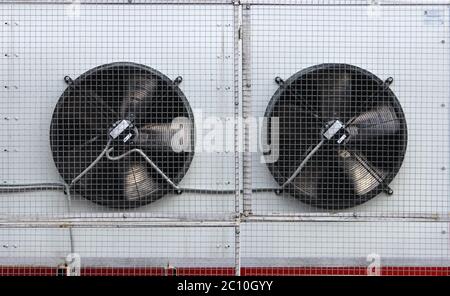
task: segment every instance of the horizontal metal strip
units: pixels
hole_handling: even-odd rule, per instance
[[[198,0],[131,0],[133,1],[125,0],[107,0],[103,1],[99,0],[95,1],[84,0],[80,0],[76,1],[70,0],[44,1],[46,0],[39,1],[29,0],[0,0],[0,4],[32,4],[71,5],[76,5],[80,4],[85,5],[153,5],[157,4],[162,5],[185,4],[207,5],[228,4],[233,4],[233,0],[204,0],[206,1]]]
[[[275,6],[279,5],[308,6],[373,6],[380,5],[382,6],[387,5],[391,6],[412,5],[450,5],[450,0],[436,0],[432,1],[416,0],[380,0],[375,3],[377,4],[371,4],[366,0],[353,0],[355,1],[341,0],[317,1],[311,0],[307,1],[301,0],[281,0],[277,1],[271,0],[242,0],[239,2],[243,5],[271,5]]]
[[[329,213],[297,213],[295,214],[278,214],[256,215],[252,215],[242,218],[242,222],[385,222],[390,221],[413,222],[449,222],[450,218],[449,215],[443,214],[426,214],[416,213],[394,214],[381,214],[359,213],[335,213],[337,214]]]
[[[234,227],[238,224],[234,221],[190,221],[171,219],[162,220],[140,219],[69,219],[65,220],[42,220],[28,221],[24,220],[20,221],[0,221],[0,228],[146,228],[171,227],[175,228],[198,227]]]

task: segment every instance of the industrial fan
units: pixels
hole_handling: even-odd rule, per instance
[[[265,115],[268,120],[278,118],[279,130],[269,130],[269,139],[271,139],[270,133],[278,133],[279,143],[271,143],[278,151],[279,158],[275,161],[266,164],[279,185],[281,191],[297,197],[304,202],[317,208],[333,210],[352,207],[365,202],[382,192],[394,194],[389,185],[399,170],[403,161],[407,144],[407,128],[404,114],[396,97],[389,87],[393,80],[391,77],[383,81],[368,71],[346,64],[323,64],[302,70],[285,81],[278,77],[274,80],[280,85],[270,102]]]
[[[193,114],[185,97],[177,85],[183,80],[179,77],[173,81],[157,71],[145,66],[132,63],[113,63],[94,68],[74,80],[66,76],[67,88],[60,98],[54,111],[50,131],[50,141],[54,160],[57,168],[65,181],[73,191],[96,203],[113,208],[132,208],[152,202],[170,191],[179,191],[177,184],[182,179],[190,165],[194,152]]]

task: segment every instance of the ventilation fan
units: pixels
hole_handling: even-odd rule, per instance
[[[75,192],[96,203],[113,208],[132,208],[152,202],[170,191],[176,191],[192,160],[194,151],[194,128],[193,115],[185,96],[178,87],[181,77],[173,81],[157,71],[141,65],[129,63],[113,63],[98,67],[87,72],[75,80],[68,77],[64,78],[69,85],[58,101],[53,116],[50,131],[50,141],[54,160],[57,168],[65,181]]]
[[[323,64],[300,71],[285,82],[278,76],[275,80],[280,86],[270,102],[265,115],[269,119],[278,118],[279,130],[269,130],[269,140],[271,133],[278,133],[279,143],[271,143],[278,151],[279,159],[266,165],[283,191],[298,198],[309,205],[324,209],[342,209],[352,207],[365,202],[382,192],[394,194],[389,185],[399,170],[403,161],[407,144],[407,128],[404,114],[396,97],[389,87],[393,80],[389,78],[384,82],[369,72],[354,66],[343,64]]]

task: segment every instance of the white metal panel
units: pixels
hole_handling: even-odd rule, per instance
[[[18,25],[14,29],[13,45],[17,56],[12,59],[13,67],[9,76],[12,82],[18,89],[10,93],[8,106],[3,112],[13,120],[5,123],[8,136],[7,147],[15,153],[1,153],[2,161],[10,160],[13,166],[2,166],[2,181],[8,184],[51,182],[62,182],[54,165],[49,144],[49,128],[54,106],[67,86],[63,79],[66,74],[75,78],[90,69],[103,64],[119,61],[126,61],[144,64],[158,70],[172,79],[180,75],[184,78],[180,87],[186,96],[194,112],[198,138],[195,156],[188,172],[180,186],[184,188],[221,191],[234,189],[234,150],[207,151],[209,143],[202,142],[200,136],[207,137],[214,122],[221,123],[234,116],[233,19],[233,6],[187,5],[81,5],[74,13],[68,5],[15,4],[9,13]],[[234,194],[204,195],[184,194],[169,196],[139,210],[158,215],[162,213],[173,215],[204,215],[229,213],[234,211]],[[32,200],[39,204],[32,212],[50,215],[67,211],[66,198],[63,194],[34,192],[8,195],[10,200],[0,207],[4,213],[26,213],[23,207]],[[100,211],[91,203],[73,197],[71,209],[76,212]]]
[[[394,191],[393,197],[381,194],[363,205],[347,210],[358,212],[391,213],[424,213],[448,215],[449,171],[449,72],[449,15],[447,6],[379,6],[375,12],[368,6],[285,6],[264,5],[251,7],[252,92],[254,100],[253,107],[255,116],[263,116],[268,103],[278,86],[273,79],[278,76],[286,79],[297,72],[311,66],[324,63],[346,63],[366,69],[384,80],[391,76],[395,79],[391,88],[398,98],[405,113],[408,127],[408,145],[405,160],[397,176],[391,184]],[[285,213],[318,211],[290,198],[281,197],[271,193],[253,193],[253,204],[255,213]],[[253,182],[255,187],[266,187],[274,182],[265,165],[259,161],[259,154],[253,158]]]
[[[446,266],[450,263],[448,227],[448,223],[433,223],[377,222],[355,223],[342,222],[328,223],[319,222],[307,223],[294,223],[247,223],[242,228],[243,263],[247,266],[328,266],[366,266],[373,260],[373,256],[378,256],[382,266]]]

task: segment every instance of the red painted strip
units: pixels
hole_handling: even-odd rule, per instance
[[[207,276],[230,276],[234,275],[234,268],[215,267],[197,268],[186,268],[168,269],[156,267],[133,268],[89,267],[81,269],[81,274],[87,276],[162,276],[166,275],[171,276],[175,275],[182,276],[194,276],[198,275]],[[365,267],[254,267],[245,267],[241,269],[241,275],[250,276],[296,276],[319,275],[367,275],[367,271]],[[409,267],[394,266],[390,267],[382,267],[381,271],[381,275],[388,276],[450,276],[450,267]],[[49,267],[26,267],[0,266],[0,276],[57,276],[57,268]]]
[[[122,268],[100,267],[87,267],[81,269],[81,275],[84,276],[161,276],[165,275],[165,269],[157,267],[137,268]]]
[[[3,276],[56,276],[57,274],[57,268],[49,267],[24,267],[0,266],[0,275]]]
[[[367,275],[367,269],[364,267],[274,267],[261,268],[243,268],[241,271],[241,275],[245,275],[250,276],[255,275],[262,276],[260,275],[273,276],[286,276],[319,275],[351,275],[356,276],[363,275]],[[450,267],[408,267],[395,266],[391,267],[381,267],[381,275],[386,276],[450,276]]]

